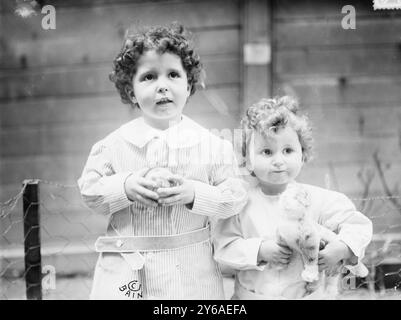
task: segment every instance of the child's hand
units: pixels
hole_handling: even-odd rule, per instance
[[[264,240],[261,244],[259,249],[258,256],[258,262],[263,261],[279,265],[280,266],[286,266],[289,264],[292,253],[292,250],[288,247],[284,245],[280,244],[273,240]]]
[[[154,168],[148,171],[148,172],[145,176],[145,178],[149,179],[154,182],[156,183],[157,187],[153,190],[151,191],[157,191],[155,190],[161,187],[167,188],[170,187],[177,185],[176,184],[172,177],[173,175],[169,169],[161,167],[162,168]]]
[[[157,201],[159,198],[158,194],[155,192],[148,189],[156,188],[157,186],[156,182],[146,178],[144,176],[148,170],[148,167],[143,169],[130,175],[126,180],[124,184],[125,192],[129,200],[138,202],[144,205],[153,207],[157,207],[158,203]]]
[[[159,196],[158,203],[164,206],[183,205],[192,204],[195,196],[195,192],[193,184],[190,180],[186,179],[179,175],[173,175],[168,179],[176,182],[177,186],[166,188],[158,188],[156,191]]]
[[[323,250],[319,251],[319,260],[318,258],[319,271],[327,270],[331,270],[336,267],[341,260],[350,258],[353,255],[352,252],[347,245],[343,242],[337,239],[336,239],[327,243]]]

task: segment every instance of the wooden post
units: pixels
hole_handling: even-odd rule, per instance
[[[32,300],[42,300],[42,288],[41,284],[42,278],[41,268],[40,235],[40,223],[39,200],[39,181],[35,180],[26,180],[22,183],[26,184],[23,194],[23,210],[24,232],[25,271],[26,293],[27,299]]]
[[[243,56],[241,67],[242,88],[241,103],[242,111],[262,98],[269,98],[273,92],[272,75],[273,71],[272,54],[273,21],[272,16],[272,0],[247,0],[242,2],[243,5],[241,9],[242,17],[242,30],[241,39]]]

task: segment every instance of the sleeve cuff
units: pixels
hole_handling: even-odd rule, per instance
[[[349,248],[353,254],[355,256],[358,258],[362,258],[364,255],[364,250],[361,248],[360,241],[355,239],[355,236],[348,236],[345,234],[341,234],[341,232],[338,236],[338,240],[339,240],[346,244]]]
[[[261,244],[263,239],[261,238],[251,238],[245,240],[247,249],[245,252],[245,261],[249,261],[248,265],[253,266],[258,270],[263,270],[266,263],[258,263],[257,261],[259,250]]]
[[[188,208],[189,211],[195,214],[210,216],[215,216],[219,218],[227,218],[239,213],[246,203],[247,201],[247,194],[240,184],[235,188],[228,182],[226,182],[225,189],[223,190],[216,186],[212,186],[199,181],[193,180],[195,195],[192,208]]]
[[[215,207],[214,203],[216,199],[211,198],[215,197],[216,189],[213,193],[213,186],[208,185],[204,183],[197,181],[193,181],[194,185],[195,194],[192,209],[188,209],[194,213],[204,215],[211,215]]]
[[[252,258],[255,264],[255,268],[259,271],[263,271],[265,268],[267,264],[267,262],[260,262],[259,264],[257,260],[260,247],[263,240],[262,238],[252,238],[254,239],[249,239],[252,245],[249,251],[250,251],[250,258]]]
[[[124,173],[119,173],[109,177],[109,181],[107,183],[107,189],[109,189],[109,192],[105,192],[105,196],[104,198],[105,202],[109,204],[110,213],[113,213],[123,209],[131,205],[134,201],[129,200],[125,192],[124,184],[125,184],[126,179],[133,173],[128,172]]]
[[[339,239],[347,245],[353,254],[353,257],[343,261],[343,266],[346,268],[352,273],[357,276],[361,277],[365,277],[367,276],[369,272],[365,265],[361,262],[362,257],[363,259],[364,254],[364,250],[359,247],[358,244],[354,243],[350,238],[340,234]]]
[[[239,243],[236,243],[239,247],[231,252],[222,252],[218,255],[214,255],[217,261],[222,264],[238,270],[254,270],[261,271],[265,269],[266,263],[257,264],[257,258],[262,238],[251,238],[249,239],[241,239]]]

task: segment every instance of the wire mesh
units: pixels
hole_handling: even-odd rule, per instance
[[[39,201],[40,217],[42,268],[42,299],[88,299],[97,256],[93,246],[96,238],[105,232],[107,224],[107,217],[96,214],[86,207],[81,198],[77,184],[67,185],[48,181],[40,180],[40,196]],[[363,299],[401,299],[401,196],[374,196],[376,197],[356,198],[352,199],[358,209],[372,220],[374,228],[374,238],[367,249],[364,261],[369,270],[369,275],[365,278],[343,278],[344,284],[340,298]],[[25,185],[9,200],[0,203],[0,299],[26,299],[24,248],[23,218],[26,213],[21,209]],[[231,278],[225,278],[225,287],[231,290]]]

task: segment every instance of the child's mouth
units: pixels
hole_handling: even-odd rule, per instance
[[[168,103],[170,103],[173,101],[167,98],[162,98],[164,99],[157,100],[156,103],[158,105],[164,105]]]

